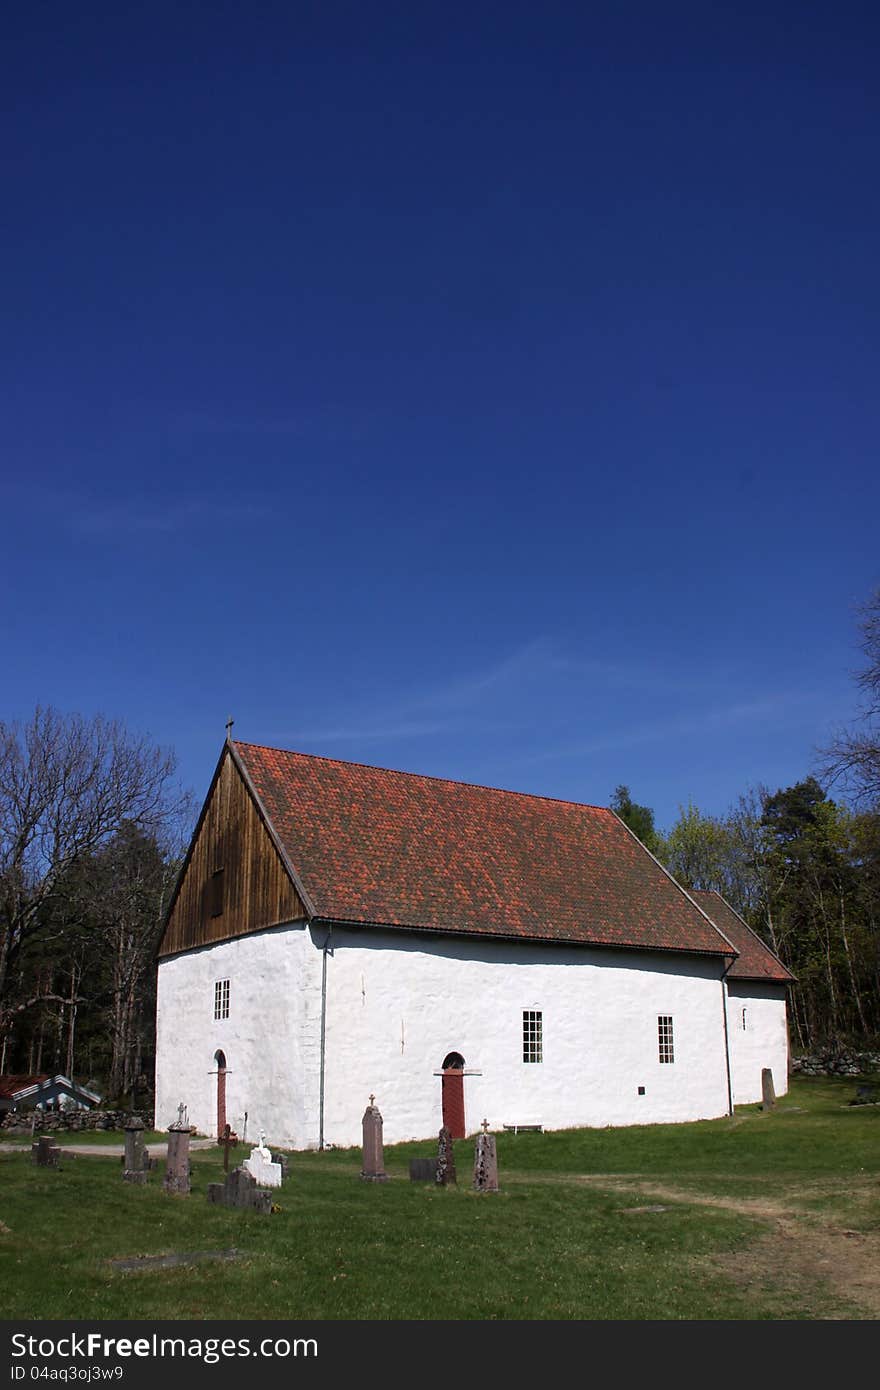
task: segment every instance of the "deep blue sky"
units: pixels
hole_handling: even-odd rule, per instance
[[[5,13],[3,38],[2,551],[0,718],[26,717],[36,703],[116,716],[178,750],[184,780],[203,794],[232,712],[236,737],[330,755],[603,804],[621,781],[667,825],[687,800],[720,813],[750,784],[786,785],[810,772],[814,750],[855,708],[856,606],[878,582],[880,263],[878,8],[865,4],[344,4],[19,5]]]

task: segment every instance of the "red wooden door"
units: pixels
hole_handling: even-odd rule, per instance
[[[217,1138],[223,1138],[227,1121],[226,1114],[226,1064],[225,1057],[222,1052],[218,1052],[215,1058],[217,1065]]]
[[[444,1069],[442,1076],[442,1113],[443,1125],[449,1129],[454,1140],[465,1138],[465,1122],[463,1085],[464,1075],[460,1068]]]

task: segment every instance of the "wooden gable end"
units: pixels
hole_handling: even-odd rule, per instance
[[[222,756],[198,824],[171,905],[158,955],[165,956],[283,923],[305,918],[308,914],[257,805],[227,747]]]

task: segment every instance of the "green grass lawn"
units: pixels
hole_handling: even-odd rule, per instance
[[[773,1115],[745,1107],[732,1119],[684,1125],[497,1136],[501,1193],[481,1196],[470,1191],[473,1141],[456,1145],[459,1187],[441,1190],[407,1181],[407,1159],[435,1151],[431,1142],[385,1149],[389,1183],[363,1183],[358,1150],[293,1155],[291,1177],[277,1197],[281,1210],[268,1218],[207,1205],[206,1184],[223,1176],[221,1151],[195,1151],[190,1198],[167,1197],[161,1189],[161,1167],[145,1188],[123,1184],[117,1164],[83,1156],[65,1162],[61,1171],[39,1170],[24,1153],[0,1153],[0,1315],[4,1318],[659,1319],[869,1317],[878,1314],[824,1262],[810,1263],[810,1241],[821,1240],[844,1260],[867,1259],[880,1235],[880,1107],[847,1107],[853,1082],[798,1081]],[[112,1269],[110,1259],[155,1254],[231,1250],[241,1255],[233,1261],[127,1273]],[[762,1203],[786,1211],[780,1240],[805,1257],[774,1262],[776,1219]]]

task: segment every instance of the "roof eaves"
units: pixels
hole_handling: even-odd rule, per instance
[[[54,1076],[46,1076],[28,1086],[21,1088],[10,1093],[13,1099],[25,1098],[31,1095],[40,1093],[55,1085],[62,1083],[72,1091],[83,1095],[97,1102],[100,1100],[100,1096],[62,1074],[58,1074]]]
[[[772,958],[777,961],[781,968],[792,982],[796,982],[797,978],[772,949],[745,920],[742,916],[723,896],[718,890],[711,890],[725,906],[739,921],[745,929]],[[741,975],[737,978],[757,980],[767,978],[766,976],[754,975]]]
[[[365,918],[349,919],[314,914],[310,919],[310,924],[325,923],[332,926],[417,932],[429,935],[441,935],[449,937],[463,937],[476,940],[495,940],[616,950],[704,956],[713,959],[730,955],[730,951],[718,950],[689,946],[684,947],[655,943],[637,943],[605,940],[582,936],[554,936],[516,931],[495,931],[416,924],[388,922]]]

